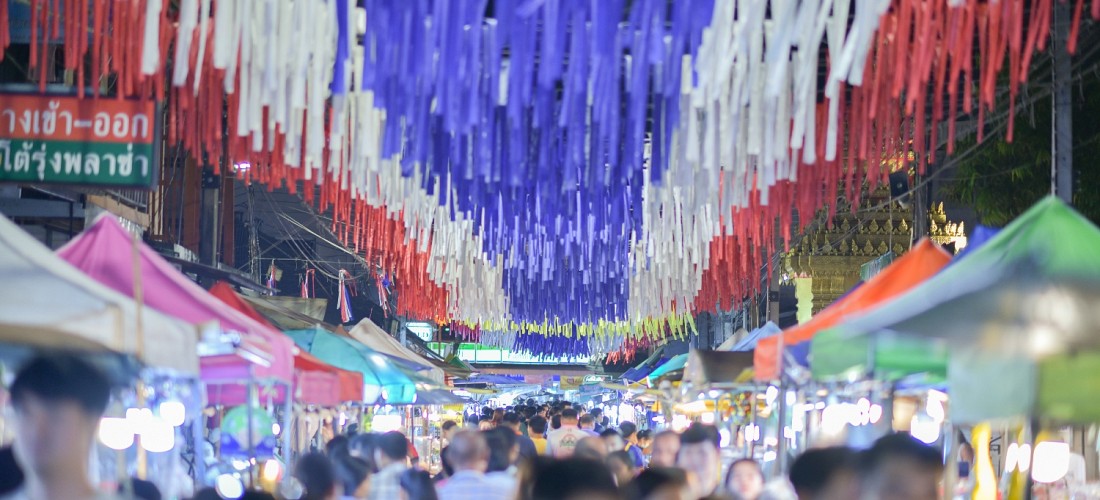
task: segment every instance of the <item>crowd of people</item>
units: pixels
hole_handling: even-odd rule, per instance
[[[452,421],[442,424],[442,470],[433,476],[422,466],[410,441],[400,432],[344,434],[330,439],[324,449],[299,457],[290,472],[300,490],[298,497],[311,500],[365,499],[372,500],[686,500],[719,498],[746,500],[782,499],[817,500],[867,499],[900,500],[937,498],[943,463],[940,453],[906,434],[888,434],[864,452],[841,447],[810,449],[794,460],[786,477],[766,484],[761,465],[750,457],[736,460],[723,469],[719,431],[714,426],[695,423],[682,432],[641,430],[632,422],[622,422],[616,429],[596,410],[588,412],[565,401],[547,405],[528,404],[502,409],[483,408],[480,415],[471,415],[464,426]],[[34,359],[17,373],[9,391],[16,434],[14,451],[0,449],[0,500],[141,498],[159,500],[160,496],[151,484],[136,482],[124,486],[117,495],[104,495],[88,480],[89,458],[98,425],[110,396],[109,382],[92,365],[73,356]],[[216,490],[200,490],[194,498],[219,498]],[[275,498],[268,493],[246,492],[244,498]]]
[[[432,477],[407,456],[408,442],[402,433],[363,434],[330,442],[325,455],[314,455],[299,462],[296,472],[310,499],[347,498],[429,500],[683,500],[706,499],[756,500],[845,500],[860,499],[909,500],[936,498],[943,469],[941,453],[904,433],[886,435],[864,452],[840,446],[807,450],[794,460],[787,475],[767,483],[760,463],[750,458],[740,458],[723,468],[719,430],[714,426],[695,423],[682,432],[639,430],[633,422],[624,422],[615,429],[596,411],[588,413],[565,402],[548,405],[524,405],[502,409],[487,408],[467,419],[465,427],[452,421],[443,423],[442,471]],[[373,474],[347,475],[347,462],[364,464]],[[332,464],[328,469],[302,465],[327,461]]]

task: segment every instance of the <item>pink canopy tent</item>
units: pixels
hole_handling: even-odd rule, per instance
[[[185,276],[148,246],[139,243],[138,247],[145,305],[166,314],[197,325],[216,321],[222,330],[239,333],[249,343],[270,354],[270,362],[257,364],[236,356],[204,357],[200,363],[200,376],[205,382],[227,385],[208,392],[212,403],[231,405],[246,402],[244,386],[228,383],[233,380],[273,381],[288,384],[292,381],[294,344],[291,339],[229,307]],[[113,217],[102,217],[58,251],[58,255],[100,282],[126,295],[133,295],[133,238]],[[277,398],[281,400],[287,392],[280,389]]]

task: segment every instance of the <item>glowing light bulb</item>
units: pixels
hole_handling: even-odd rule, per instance
[[[158,408],[158,411],[160,418],[173,427],[181,426],[185,421],[185,407],[181,402],[175,401],[167,401],[160,404]]]
[[[264,464],[262,471],[262,476],[265,481],[270,482],[275,482],[280,478],[282,471],[282,467],[280,463],[273,459],[269,459]]]
[[[1040,483],[1051,483],[1062,479],[1068,472],[1071,453],[1069,443],[1048,441],[1039,443],[1034,447],[1034,464],[1031,475],[1032,479]]]
[[[240,498],[244,493],[244,485],[236,475],[230,474],[222,474],[216,477],[215,487],[216,491],[222,498],[233,499]]]
[[[135,440],[135,436],[126,419],[122,418],[109,418],[101,418],[98,434],[98,437],[101,443],[114,450],[123,450],[127,449],[133,445]]]
[[[152,418],[145,423],[141,433],[141,445],[145,450],[155,453],[161,453],[171,451],[175,446],[175,428],[171,425],[163,420],[158,418]]]

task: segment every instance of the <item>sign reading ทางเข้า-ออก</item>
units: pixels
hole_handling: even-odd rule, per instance
[[[68,96],[0,93],[0,182],[41,183],[137,187],[151,187],[157,173],[154,121],[156,108],[153,100],[121,100],[112,98],[84,99]]]

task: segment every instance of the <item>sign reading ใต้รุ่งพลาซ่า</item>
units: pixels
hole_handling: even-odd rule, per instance
[[[2,92],[0,96],[0,182],[38,183],[149,188],[157,176],[155,129],[156,106],[153,100],[122,100],[113,98],[83,99],[71,96],[26,94]]]

